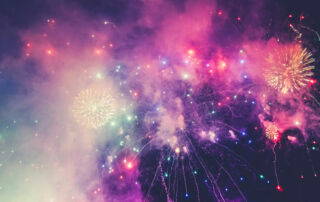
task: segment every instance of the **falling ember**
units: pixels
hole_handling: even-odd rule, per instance
[[[283,94],[297,92],[307,86],[310,80],[309,76],[310,77],[314,74],[310,71],[315,67],[311,64],[315,61],[311,54],[306,49],[302,49],[300,45],[295,44],[293,45],[290,44],[284,45],[279,44],[267,55],[265,68],[264,73],[264,77],[266,81],[269,85]]]
[[[277,185],[276,189],[281,192],[283,191],[283,188],[279,185]]]
[[[87,127],[93,128],[97,128],[101,127],[106,124],[107,121],[114,115],[115,111],[115,100],[106,90],[89,88],[80,92],[75,99],[71,109],[74,116],[77,121],[81,124]]]

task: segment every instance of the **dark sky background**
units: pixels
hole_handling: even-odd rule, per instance
[[[139,17],[141,13],[140,6],[143,3],[138,0],[59,0],[52,1],[45,0],[0,0],[0,61],[7,57],[19,58],[22,54],[22,49],[24,45],[20,38],[20,33],[44,22],[47,18],[54,17],[60,14],[60,10],[66,8],[73,12],[72,9],[80,9],[90,18],[105,16],[116,24],[125,24],[130,22],[134,23]],[[234,27],[234,21],[226,21],[224,26],[221,26],[219,32],[225,31],[224,35],[217,38],[220,44],[227,47],[232,45],[232,39],[239,32],[257,27],[263,27],[266,31],[264,38],[267,39],[276,36],[285,38],[289,36],[287,23],[290,21],[295,24],[299,24],[299,16],[304,15],[303,24],[315,30],[320,30],[320,16],[319,7],[320,3],[316,0],[266,0],[257,3],[258,0],[218,0],[218,7],[227,13],[232,20],[237,16],[242,16],[243,26],[239,29]],[[239,186],[244,192],[248,200],[254,202],[298,201],[305,202],[315,202],[320,201],[320,186],[319,177],[314,177],[311,167],[311,162],[319,171],[320,165],[320,155],[319,151],[315,151],[308,154],[305,147],[293,146],[282,140],[282,145],[281,149],[276,146],[275,150],[278,154],[279,168],[278,174],[281,178],[282,186],[285,187],[283,192],[278,191],[272,186],[259,179],[259,174],[255,177],[248,175],[245,182],[239,182]],[[274,173],[272,161],[273,156],[272,151],[266,151],[256,155],[247,155],[247,148],[234,147],[234,150],[246,156],[247,160],[256,170],[263,171],[264,176],[271,176],[268,178],[273,179]],[[0,103],[4,104],[9,96],[24,90],[23,82],[19,81],[14,81],[0,76]],[[158,163],[156,161],[160,154],[159,150],[152,153],[145,154],[143,158],[147,160],[140,164],[141,171],[148,167]],[[318,61],[320,47],[315,37],[310,37],[306,44],[314,49],[314,54]],[[293,130],[284,132],[284,137],[288,134],[295,134],[296,137],[303,138],[300,130]],[[155,196],[163,191],[160,185],[152,190],[151,194]],[[184,0],[171,0],[178,7],[183,8]],[[206,201],[207,192],[203,190],[201,198],[204,202],[214,200],[209,198]],[[194,198],[185,199],[184,196],[180,196],[181,201],[192,201]],[[208,163],[213,163],[209,156],[203,155]],[[303,170],[304,176],[303,180],[293,176],[299,176]],[[311,141],[317,138],[311,136],[311,139],[306,144],[312,146]],[[258,13],[259,20],[250,21]],[[148,181],[141,178],[148,178],[148,176],[140,176],[140,181]],[[165,200],[162,196],[158,196],[159,201]],[[289,13],[295,17],[288,19]],[[259,37],[252,33],[249,37]],[[199,189],[207,189],[203,184]],[[154,162],[147,159],[155,159]],[[231,171],[234,165],[230,165]],[[258,142],[256,148],[260,147]],[[313,160],[310,160],[310,155]]]

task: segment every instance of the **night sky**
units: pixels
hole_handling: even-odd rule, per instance
[[[320,14],[317,0],[311,0],[154,0],[0,0],[0,202],[140,202],[144,201],[161,202],[186,202],[190,201],[257,202],[320,202],[320,62]]]

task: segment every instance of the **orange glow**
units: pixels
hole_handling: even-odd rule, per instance
[[[52,49],[49,49],[45,52],[49,55],[52,55],[53,54],[53,50]]]
[[[227,65],[226,61],[224,60],[220,60],[218,63],[218,69],[222,71],[226,69]]]
[[[95,52],[97,55],[101,55],[102,54],[102,50],[100,49],[96,49]]]
[[[195,52],[193,49],[189,49],[188,52],[189,55],[192,56],[196,53]]]

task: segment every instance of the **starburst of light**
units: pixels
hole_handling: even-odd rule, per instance
[[[280,138],[280,135],[278,127],[274,124],[271,124],[267,126],[265,130],[266,137],[270,140],[274,142],[278,142]]]
[[[264,71],[264,77],[266,81],[269,85],[277,90],[283,94],[287,94],[289,92],[298,92],[305,87],[306,87],[310,79],[313,74],[311,71],[315,67],[311,64],[315,61],[311,53],[304,49],[299,45],[279,45],[269,52],[266,58],[266,67]]]
[[[73,115],[78,122],[82,125],[86,127],[93,128],[99,128],[103,126],[111,119],[115,112],[115,100],[112,95],[111,96],[107,90],[96,88],[88,88],[81,91],[75,98],[71,108]]]

